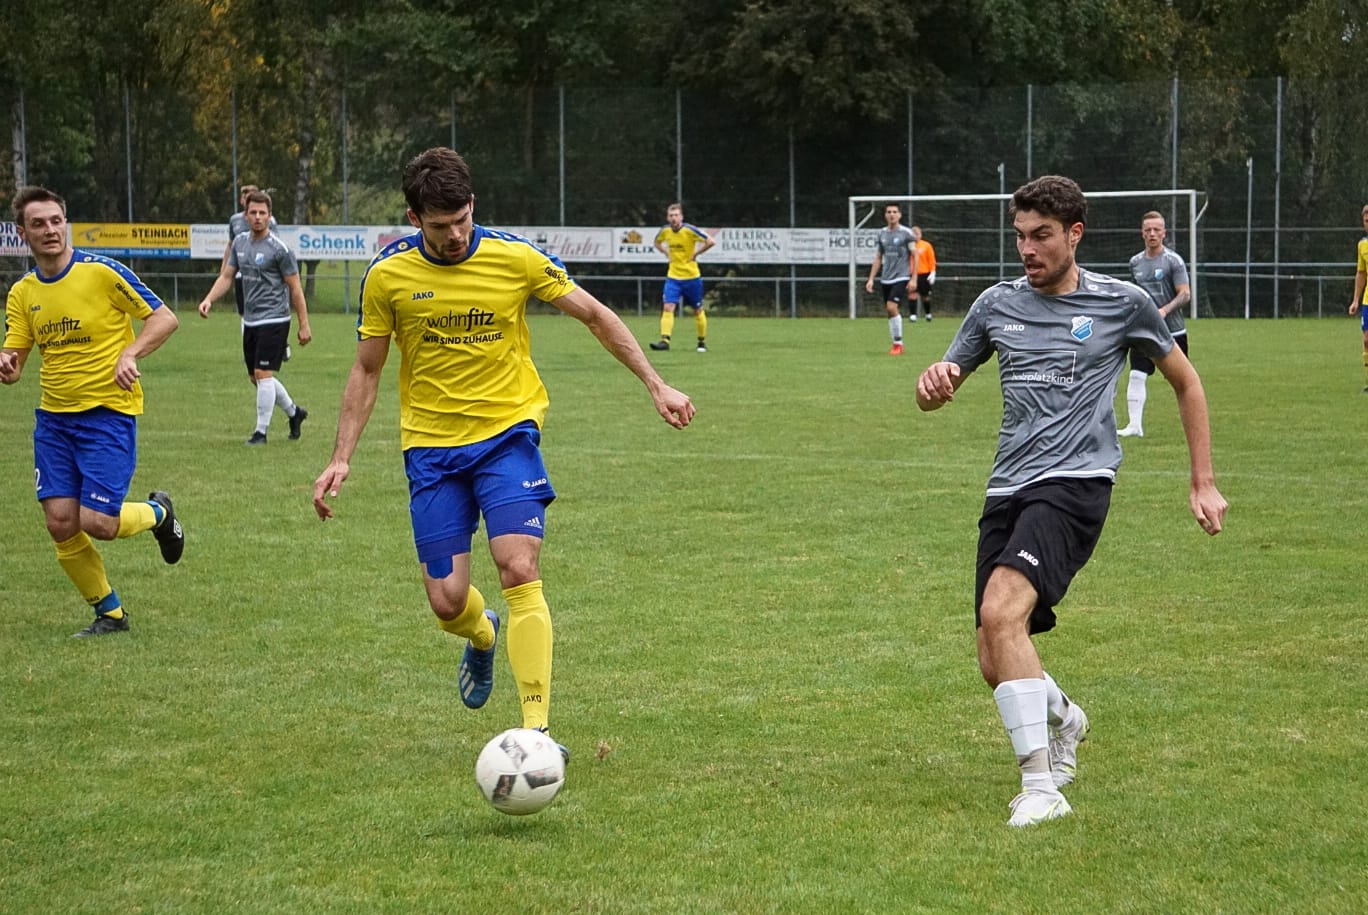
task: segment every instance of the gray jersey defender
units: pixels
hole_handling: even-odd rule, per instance
[[[1160,254],[1154,257],[1148,257],[1143,250],[1130,259],[1129,266],[1134,282],[1151,295],[1156,305],[1161,307],[1171,301],[1177,294],[1177,286],[1189,284],[1188,272],[1182,257],[1169,247],[1164,247]],[[1164,317],[1173,336],[1186,334],[1185,322],[1182,308],[1175,308]]]
[[[238,270],[244,287],[244,302],[243,324],[249,326],[286,322],[291,320],[290,292],[284,277],[298,274],[299,270],[294,254],[278,236],[269,232],[260,240],[254,240],[249,231],[235,237],[230,248],[229,263]]]
[[[1131,346],[1156,360],[1169,353],[1175,342],[1150,296],[1134,284],[1079,268],[1079,289],[1061,296],[1040,295],[1024,277],[999,283],[982,293],[974,303],[943,358],[959,366],[963,378],[997,354],[1003,401],[1003,415],[998,447],[987,490],[989,496],[1010,494],[1030,484],[1050,478],[1114,478],[1122,459],[1113,407],[1115,384]]]
[[[912,277],[910,262],[911,247],[916,241],[910,229],[900,225],[894,229],[884,228],[879,231],[876,241],[876,250],[881,257],[880,282],[887,284],[901,282],[906,284]]]

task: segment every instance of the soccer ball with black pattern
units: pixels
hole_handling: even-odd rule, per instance
[[[497,810],[508,815],[528,815],[540,811],[553,801],[564,784],[565,766],[558,746],[548,735],[533,729],[516,728],[504,731],[490,740],[481,751],[475,766],[475,779],[484,797]]]

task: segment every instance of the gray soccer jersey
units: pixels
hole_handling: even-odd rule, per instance
[[[988,495],[1005,495],[1046,478],[1114,478],[1121,456],[1113,407],[1115,383],[1130,346],[1157,360],[1172,350],[1173,339],[1151,298],[1133,284],[1081,269],[1078,290],[1059,297],[1035,293],[1025,277],[996,284],[978,296],[943,358],[958,365],[965,376],[997,354],[1003,401],[1003,416],[997,453],[988,484]]]
[[[884,228],[879,231],[876,242],[876,249],[882,258],[880,281],[884,283],[906,282],[911,279],[910,258],[911,246],[916,242],[910,228],[900,225],[894,229]]]
[[[235,237],[230,248],[229,263],[239,271],[244,291],[243,325],[252,326],[291,321],[289,288],[285,285],[285,277],[298,274],[298,266],[294,255],[281,239],[272,232],[259,240],[254,240],[249,231]]]
[[[1187,268],[1181,256],[1166,246],[1157,257],[1149,257],[1143,250],[1131,258],[1129,265],[1134,282],[1150,294],[1157,306],[1163,307],[1177,295],[1177,286],[1189,284]],[[1164,317],[1173,336],[1186,334],[1185,323],[1181,308],[1175,308]]]

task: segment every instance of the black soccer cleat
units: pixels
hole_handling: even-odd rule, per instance
[[[289,433],[288,438],[291,440],[298,440],[301,436],[301,427],[303,422],[308,418],[309,414],[305,408],[297,404],[296,405],[295,415],[288,418],[289,428]]]
[[[176,564],[183,554],[185,539],[184,530],[176,515],[169,495],[163,491],[154,491],[148,496],[149,501],[157,503],[165,511],[162,520],[152,530],[157,541],[164,561],[169,564]]]
[[[124,611],[123,616],[117,619],[103,615],[97,615],[90,625],[74,634],[71,638],[82,638],[128,631],[129,627],[128,612]]]
[[[657,351],[665,351],[670,349],[670,343],[666,340],[662,340],[658,342],[649,343],[650,349]]]
[[[254,431],[247,441],[243,444],[250,446],[261,445],[267,444],[267,437],[266,433]]]

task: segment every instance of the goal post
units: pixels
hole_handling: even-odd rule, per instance
[[[849,318],[857,318],[863,288],[858,265],[871,263],[876,232],[883,227],[883,206],[894,203],[903,208],[903,226],[919,225],[937,253],[937,287],[967,285],[964,294],[957,296],[966,307],[988,285],[1022,273],[1015,249],[1015,235],[1007,214],[1011,193],[943,195],[856,195],[848,197],[848,232]],[[1192,318],[1198,315],[1198,224],[1205,207],[1197,208],[1203,193],[1193,189],[1153,189],[1149,190],[1085,192],[1089,215],[1076,260],[1091,270],[1129,279],[1129,258],[1144,247],[1139,232],[1143,214],[1154,209],[1164,215],[1167,225],[1166,245],[1185,257],[1192,299],[1189,307]]]

